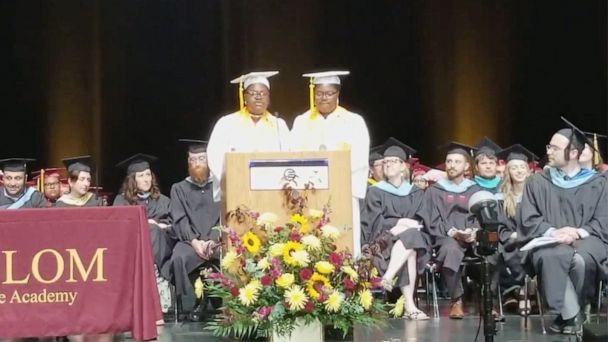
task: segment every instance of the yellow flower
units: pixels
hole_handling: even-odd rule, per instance
[[[254,304],[257,299],[258,293],[256,290],[248,286],[245,287],[240,289],[239,290],[239,299],[243,305],[248,306]]]
[[[252,289],[257,292],[261,290],[262,289],[262,285],[260,281],[256,279],[252,279],[246,286],[246,287]]]
[[[243,246],[250,252],[248,253],[256,254],[259,252],[261,244],[259,237],[252,232],[250,231],[243,235],[241,239],[243,243]]]
[[[222,260],[221,264],[222,268],[226,269],[230,269],[231,267],[239,257],[239,255],[234,250],[230,250],[232,251],[227,252]]]
[[[291,253],[291,256],[295,263],[300,267],[307,267],[310,262],[309,254],[304,250],[298,250],[300,251],[295,251]]]
[[[303,245],[298,242],[293,241],[289,241],[284,245],[283,250],[283,259],[285,263],[292,266],[296,266],[299,264],[298,261],[293,258],[292,255],[293,252],[303,250]]]
[[[285,245],[282,243],[278,243],[271,246],[270,246],[269,250],[269,254],[271,257],[275,257],[279,256],[283,254],[283,250]]]
[[[306,234],[308,231],[308,221],[306,218],[299,214],[295,214],[291,216],[291,221],[299,225],[299,230],[300,234]]]
[[[197,299],[199,299],[203,297],[204,291],[204,284],[200,277],[197,277],[197,278],[194,285],[195,295]]]
[[[370,290],[368,289],[367,289],[360,292],[360,302],[363,307],[365,310],[369,310],[373,302],[373,296]]]
[[[322,210],[313,209],[309,209],[309,216],[313,219],[317,219],[322,218],[324,214]]]
[[[277,215],[271,212],[267,212],[260,215],[257,220],[257,225],[268,227],[270,226],[274,226],[278,219]]]
[[[323,237],[330,238],[330,239],[335,240],[339,237],[340,233],[340,231],[336,227],[329,225],[324,225],[321,229]]]
[[[305,305],[308,300],[308,298],[300,286],[296,285],[291,288],[285,292],[284,297],[286,301],[289,305],[289,310],[295,311],[302,310],[305,306]]]
[[[316,289],[320,287],[319,284],[327,289],[333,289],[327,277],[315,272],[307,282],[307,292],[309,296],[317,300],[321,294]]]
[[[306,235],[301,238],[301,242],[305,245],[306,249],[310,251],[319,250],[321,249],[322,245],[321,246],[321,241],[316,236],[312,235]]]
[[[294,275],[290,273],[285,273],[278,277],[275,282],[276,282],[277,286],[284,288],[286,288],[290,287],[293,283],[295,279]]]
[[[337,312],[339,311],[341,306],[344,299],[344,295],[338,291],[334,291],[327,299],[324,303],[325,305],[325,309],[329,312]]]
[[[404,312],[405,299],[404,296],[401,296],[396,302],[393,309],[392,309],[388,312],[394,316],[392,317],[398,318],[402,316]]]
[[[372,267],[370,274],[371,278],[378,277],[379,274],[377,269],[375,268],[377,267]]]
[[[358,280],[358,275],[357,273],[352,267],[348,266],[344,266],[340,269],[350,277],[352,281],[357,282]]]
[[[319,273],[324,274],[328,274],[333,272],[334,270],[334,266],[330,263],[326,261],[320,261],[315,264],[315,268]]]
[[[260,259],[257,264],[257,268],[261,270],[267,270],[270,266],[270,264],[267,257],[263,257],[265,258]]]

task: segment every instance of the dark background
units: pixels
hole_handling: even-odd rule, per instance
[[[2,130],[0,137],[0,157],[24,156],[40,159],[34,168],[58,165],[61,157],[93,153],[102,184],[115,192],[124,174],[112,165],[134,152],[149,152],[162,158],[157,168],[165,192],[185,174],[185,151],[175,141],[180,137],[206,139],[219,116],[235,111],[238,105],[237,89],[228,80],[251,70],[278,70],[282,72],[272,79],[272,110],[280,113],[290,126],[294,117],[308,108],[307,80],[300,77],[303,72],[348,68],[352,74],[344,79],[341,104],[365,117],[374,145],[393,135],[419,150],[422,161],[434,165],[442,159],[438,146],[451,139],[473,144],[485,134],[504,146],[519,142],[541,155],[552,133],[563,126],[558,116],[565,115],[583,129],[607,133],[607,1],[546,1],[438,0],[418,1],[154,0],[26,1],[7,0],[1,1],[0,63]]]

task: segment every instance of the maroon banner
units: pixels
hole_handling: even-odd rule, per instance
[[[133,337],[139,341],[157,338],[156,321],[162,317],[154,272],[153,258],[150,243],[147,220],[142,206],[126,207],[71,208],[0,210],[0,338],[81,335],[132,331]]]

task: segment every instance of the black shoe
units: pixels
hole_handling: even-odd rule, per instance
[[[192,322],[202,322],[205,318],[204,311],[205,307],[203,303],[204,303],[202,300],[200,303],[199,301],[188,315],[188,320]]]
[[[558,315],[552,323],[549,328],[550,330],[556,333],[562,333],[563,330],[567,323],[562,317],[561,315],[562,314]]]
[[[583,324],[585,320],[585,315],[583,311],[579,311],[579,312],[575,317],[568,320],[566,325],[563,327],[562,334],[569,335],[575,335],[582,334],[583,328]]]

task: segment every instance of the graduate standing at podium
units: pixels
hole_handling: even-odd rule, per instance
[[[290,143],[293,151],[344,150],[349,150],[351,154],[351,162],[353,230],[353,255],[356,257],[360,255],[361,237],[359,200],[365,198],[369,167],[368,163],[370,143],[369,133],[365,122],[360,115],[349,111],[339,105],[339,99],[341,84],[339,76],[348,75],[349,71],[331,71],[327,72],[304,74],[303,77],[310,77],[310,110],[296,117],[291,133]]]
[[[289,130],[284,120],[271,114],[268,110],[270,103],[270,85],[268,78],[277,74],[277,70],[268,72],[254,72],[238,77],[230,82],[234,84],[239,84],[239,98],[240,108],[237,112],[221,117],[215,125],[209,139],[207,150],[209,167],[213,178],[214,192],[214,201],[219,202],[221,198],[220,187],[224,164],[224,157],[226,152],[266,152],[285,151],[289,150],[288,142]]]

